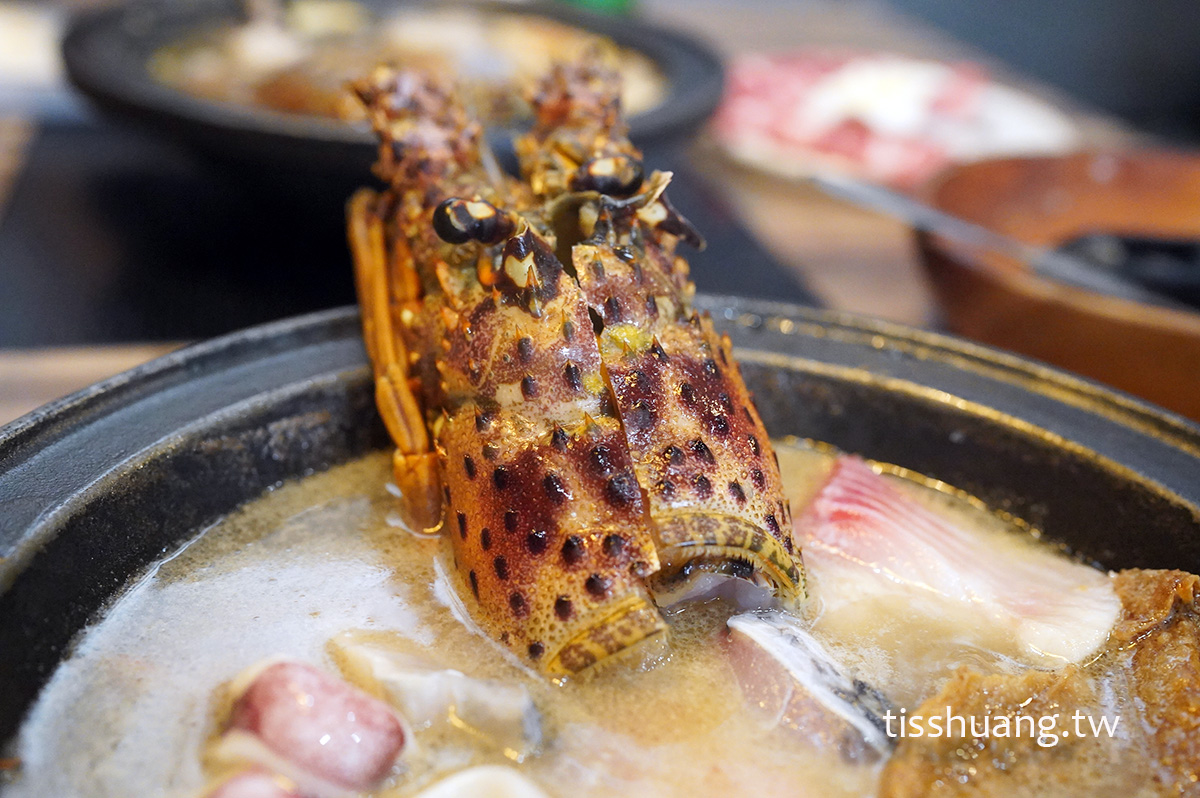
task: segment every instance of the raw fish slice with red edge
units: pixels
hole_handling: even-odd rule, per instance
[[[839,456],[828,479],[804,513],[797,517],[795,530],[815,579],[825,584],[822,593],[832,601],[854,600],[856,596],[895,591],[900,602],[903,594],[935,597],[968,609],[971,618],[1010,629],[1020,654],[1036,665],[1057,666],[1083,660],[1103,643],[1120,613],[1120,603],[1106,574],[1070,560],[1046,547],[1030,545],[997,545],[997,537],[961,525],[921,503],[856,457]]]

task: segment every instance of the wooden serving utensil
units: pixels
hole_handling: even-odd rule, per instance
[[[1044,360],[1144,397],[1193,419],[1200,420],[1200,312],[1168,299],[1146,302],[1136,283],[1125,281],[1136,292],[1122,295],[1069,284],[1036,268],[1031,260],[998,249],[972,246],[938,233],[917,231],[918,244],[949,329],[965,336]],[[924,191],[923,198],[930,207],[1045,252],[1077,257],[1077,248],[1060,249],[1064,244],[1100,235],[1137,239],[1200,240],[1200,155],[1160,150],[1119,153],[1089,153],[1058,157],[996,159],[951,168]]]

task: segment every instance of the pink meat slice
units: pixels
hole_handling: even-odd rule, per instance
[[[278,662],[263,668],[235,701],[224,738],[225,749],[252,760],[265,748],[262,764],[304,782],[304,773],[315,778],[316,792],[332,793],[319,785],[323,782],[336,788],[359,791],[375,788],[389,773],[407,741],[403,722],[388,705],[306,663]]]
[[[891,749],[891,742],[885,735],[882,717],[889,707],[885,699],[868,685],[854,678],[809,632],[804,622],[786,612],[758,610],[733,616],[729,619],[726,652],[747,702],[762,713],[769,722],[819,750],[836,754],[846,761],[872,763],[886,757]]]
[[[960,526],[911,497],[856,457],[844,456],[838,459],[827,482],[795,524],[797,539],[802,541],[805,562],[814,578],[842,589],[852,582],[854,590],[873,593],[894,589],[916,590],[969,608],[983,622],[1007,625],[1027,654],[1048,664],[1079,661],[1102,645],[1118,616],[1121,607],[1107,574],[1075,562],[1047,548],[1016,545],[997,545],[997,539]]]

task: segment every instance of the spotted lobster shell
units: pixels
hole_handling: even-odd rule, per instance
[[[503,175],[490,161],[480,130],[453,95],[426,78],[382,68],[355,86],[381,142],[377,173],[389,184],[385,192],[361,191],[351,200],[349,229],[368,350],[374,365],[380,411],[396,443],[395,472],[411,524],[444,529],[473,614],[483,628],[532,665],[553,676],[573,673],[667,631],[652,589],[702,570],[758,579],[788,603],[804,597],[803,570],[771,445],[729,347],[706,316],[693,310],[687,263],[675,247],[703,241],[664,197],[670,174],[644,175],[639,152],[629,143],[619,111],[617,78],[598,53],[555,69],[532,95],[536,124],[516,142],[523,180]]]

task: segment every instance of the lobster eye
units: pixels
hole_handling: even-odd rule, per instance
[[[635,193],[641,186],[644,176],[642,163],[637,159],[627,156],[607,156],[593,159],[584,163],[575,173],[571,181],[571,189],[578,191],[594,191],[613,197],[626,197]]]
[[[507,237],[512,231],[512,224],[502,212],[490,203],[480,200],[469,200],[458,198],[451,198],[442,202],[435,208],[432,219],[434,230],[442,240],[452,244],[462,244],[472,240],[487,244],[497,243]]]

